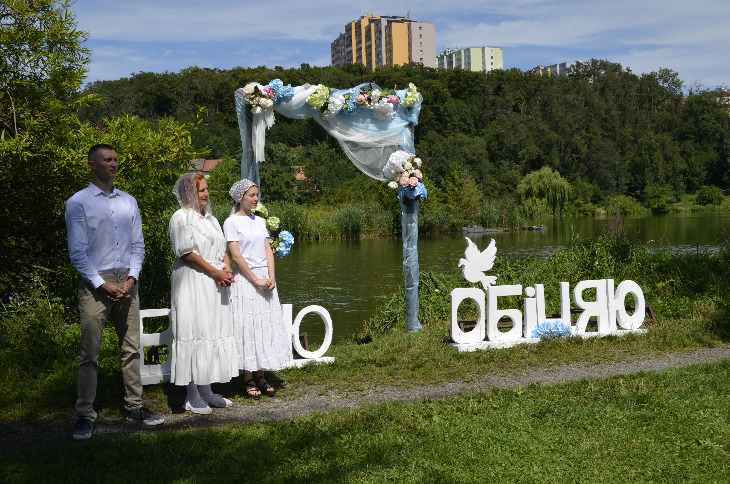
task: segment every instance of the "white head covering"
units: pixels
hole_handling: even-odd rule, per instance
[[[203,175],[199,173],[188,173],[181,176],[176,182],[172,192],[176,197],[181,208],[193,210],[195,212],[200,213],[200,210],[198,198],[198,189],[195,180],[196,175]],[[211,214],[211,202],[209,197],[208,203],[203,210],[205,214]]]
[[[234,201],[234,204],[232,209],[231,214],[234,214],[239,211],[240,207],[240,201],[243,197],[246,192],[252,187],[257,185],[253,182],[247,179],[242,179],[233,184],[230,190],[229,189],[229,194]]]

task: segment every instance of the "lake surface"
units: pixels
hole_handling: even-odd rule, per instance
[[[402,242],[400,238],[387,238],[295,244],[289,256],[283,259],[277,259],[277,283],[282,303],[294,304],[294,317],[305,306],[312,304],[323,306],[330,312],[334,326],[333,342],[337,342],[361,330],[364,321],[373,315],[377,307],[389,299],[403,284],[402,257]],[[719,213],[673,214],[649,216],[626,216],[622,223],[629,233],[638,233],[640,239],[651,247],[668,246],[670,250],[678,252],[691,252],[716,249],[727,242],[723,235],[730,232],[730,212]],[[601,233],[614,218],[585,217],[532,222],[547,226],[546,231],[524,231],[492,233],[471,237],[481,250],[485,248],[491,237],[495,239],[499,257],[547,256],[569,246],[574,236],[588,237]],[[462,257],[467,244],[463,237],[456,235],[420,237],[418,246],[420,271],[457,272],[458,259]],[[306,318],[303,328],[314,342],[322,341],[323,329],[318,317],[313,315]]]

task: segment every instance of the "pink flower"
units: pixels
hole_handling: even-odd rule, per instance
[[[414,170],[412,174],[414,176],[419,180],[420,180],[424,177],[423,176],[421,171],[417,169],[418,170]]]
[[[410,179],[406,176],[405,176],[401,178],[400,181],[401,186],[405,187],[409,186],[410,182]]]
[[[268,87],[264,87],[262,90],[263,94],[270,98],[270,99],[274,99],[276,96],[276,92],[272,89]]]
[[[400,103],[400,99],[397,97],[399,96],[393,95],[392,94],[387,96],[387,102],[388,102],[394,105],[398,105]]]
[[[411,177],[409,180],[411,188],[412,187],[414,187],[418,185],[418,179],[415,177]]]
[[[367,102],[367,98],[365,95],[361,94],[357,96],[357,103],[363,105],[361,104],[365,104]]]

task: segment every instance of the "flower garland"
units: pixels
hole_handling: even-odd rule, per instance
[[[326,116],[336,116],[341,110],[348,114],[354,114],[361,109],[371,109],[375,117],[382,120],[391,120],[395,115],[398,104],[408,108],[414,106],[420,98],[416,87],[413,83],[409,83],[409,88],[405,91],[403,99],[398,96],[395,90],[379,90],[371,84],[369,89],[355,87],[343,93],[333,94],[332,89],[324,85],[320,85],[315,92],[305,100],[313,109],[321,111]]]
[[[280,79],[275,79],[265,86],[261,86],[255,83],[247,84],[243,89],[245,102],[250,105],[253,113],[258,114],[270,109],[274,106],[286,101],[290,101],[294,94],[294,89],[291,85],[285,86]]]
[[[265,219],[267,229],[269,230],[270,236],[271,246],[275,256],[280,258],[288,255],[294,242],[294,236],[289,232],[284,230],[280,231],[280,220],[278,217],[270,215],[267,208],[263,203],[258,203],[256,207],[252,211],[252,213]]]
[[[388,178],[393,177],[393,181],[389,182],[388,186],[392,189],[398,189],[398,199],[405,197],[411,200],[427,197],[427,191],[422,182],[423,175],[420,169],[422,164],[421,159],[412,154],[402,150],[398,150],[391,154],[383,170],[384,176]]]
[[[534,328],[532,332],[532,338],[550,338],[555,337],[559,338],[572,336],[572,327],[560,321],[546,321],[541,323]]]

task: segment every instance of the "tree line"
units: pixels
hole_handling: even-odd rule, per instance
[[[194,134],[194,144],[216,158],[240,158],[240,142],[233,98],[234,90],[252,81],[265,84],[276,77],[290,85],[318,84],[344,88],[371,81],[384,88],[403,87],[415,82],[424,99],[419,125],[415,129],[417,154],[424,160],[426,174],[437,187],[457,170],[488,197],[517,196],[523,177],[547,166],[571,184],[571,200],[589,206],[602,204],[606,197],[624,195],[660,212],[667,202],[708,185],[725,190],[730,186],[730,117],[726,107],[718,103],[714,92],[694,89],[685,98],[679,74],[669,69],[638,75],[616,63],[595,59],[579,64],[566,75],[546,76],[514,69],[484,73],[426,68],[418,64],[377,68],[373,73],[360,64],[339,67],[314,67],[304,64],[295,69],[241,68],[223,70],[192,67],[176,73],[139,73],[123,79],[90,83],[83,94],[101,97],[106,102],[81,108],[80,117],[94,123],[108,117],[132,114],[153,121],[167,116],[188,123],[202,117],[206,127]],[[309,179],[296,196],[302,203],[318,201],[356,174],[332,139],[312,120],[291,120],[278,115],[276,125],[267,132],[267,159],[261,176],[271,181],[291,172],[291,165],[302,165]],[[287,184],[268,187],[274,199],[292,197],[293,177],[287,176]]]

